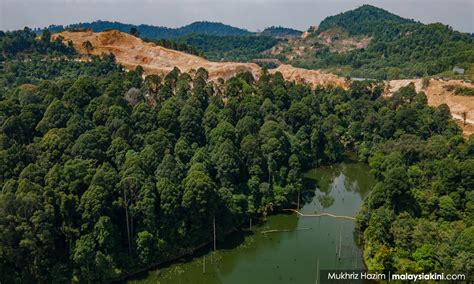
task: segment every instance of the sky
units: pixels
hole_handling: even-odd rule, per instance
[[[20,0],[0,0],[0,30],[8,30],[21,29],[26,26],[31,28],[46,27],[52,24],[68,24],[101,20],[107,20],[133,24],[147,24],[160,26],[179,27],[197,21],[205,20],[209,21],[220,22],[254,31],[261,30],[270,26],[284,26],[306,31],[310,26],[317,25],[326,17],[359,7],[364,4],[370,4],[387,10],[398,15],[426,23],[440,22],[451,26],[455,29],[464,32],[474,32],[474,0],[379,0],[375,1],[343,0],[170,0]]]

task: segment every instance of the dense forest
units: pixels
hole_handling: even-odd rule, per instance
[[[272,27],[265,28],[260,34],[262,35],[276,37],[287,37],[291,36],[296,37],[301,36],[302,32],[298,30],[295,29],[278,26],[270,26]]]
[[[194,47],[184,42],[179,42],[175,40],[171,40],[165,39],[156,40],[144,38],[143,40],[146,42],[151,42],[162,47],[179,51],[198,56],[205,58],[205,56],[202,52],[198,52]]]
[[[397,34],[397,31],[389,31],[395,27],[401,25],[419,24],[412,20],[403,18],[397,15],[391,13],[383,9],[368,5],[363,5],[356,9],[341,13],[337,15],[326,17],[320,24],[318,28],[318,32],[326,31],[336,26],[341,28],[348,32],[351,35],[368,35],[373,36],[390,32]]]
[[[52,25],[48,27],[48,30],[52,32],[57,32],[69,29],[90,29],[97,32],[113,29],[123,32],[129,32],[132,28],[136,28],[142,37],[156,40],[163,39],[169,39],[178,37],[193,33],[219,36],[236,35],[251,35],[252,33],[244,29],[237,28],[232,26],[220,23],[204,21],[192,23],[179,28],[172,28],[147,25],[142,24],[138,25],[126,24],[118,22],[102,21],[93,21],[95,22],[72,24],[67,26],[57,25]],[[41,32],[43,30],[38,28],[37,32]]]
[[[173,40],[179,44],[184,44],[192,47],[208,59],[218,61],[224,60],[229,61],[250,61],[253,59],[267,57],[261,53],[277,44],[280,40],[273,37],[265,36],[218,36],[199,34],[190,34]]]
[[[48,31],[38,41],[31,29],[1,33],[0,158],[0,279],[1,283],[106,282],[120,278],[137,269],[161,262],[189,251],[212,238],[212,223],[215,218],[218,238],[245,222],[293,205],[303,186],[303,173],[310,168],[342,161],[348,152],[356,152],[360,160],[369,163],[378,182],[365,202],[357,222],[365,240],[365,258],[370,270],[414,271],[453,270],[471,273],[474,266],[474,136],[464,139],[447,106],[429,107],[424,92],[416,93],[413,85],[403,88],[391,97],[381,96],[383,87],[375,82],[354,82],[349,90],[336,87],[316,88],[284,81],[280,73],[271,75],[264,71],[257,80],[249,73],[242,73],[226,81],[212,82],[207,80],[207,70],[199,69],[192,76],[175,69],[165,76],[149,75],[144,78],[140,67],[128,72],[114,62],[113,56],[96,57],[89,61],[76,61],[70,48],[48,40]]]

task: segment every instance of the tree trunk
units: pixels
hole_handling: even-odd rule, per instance
[[[128,244],[129,250],[129,254],[131,254],[131,241],[130,228],[129,217],[128,206],[128,202],[126,194],[126,190],[125,187],[123,191],[124,199],[124,204],[126,217],[127,233]]]

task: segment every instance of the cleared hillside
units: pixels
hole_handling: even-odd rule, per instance
[[[415,77],[432,76],[441,76],[456,79],[467,79],[474,80],[472,76],[472,65],[474,61],[474,39],[471,35],[453,30],[452,27],[440,23],[426,24],[403,18],[387,11],[370,5],[364,5],[356,9],[328,17],[322,21],[318,27],[312,27],[300,37],[295,37],[279,43],[265,52],[269,56],[275,57],[287,64],[310,69],[324,69],[342,76],[372,78],[383,80],[406,79]],[[466,75],[455,75],[452,71],[455,66],[466,69]]]
[[[104,53],[113,53],[119,63],[128,69],[133,69],[138,65],[142,66],[146,74],[166,74],[175,67],[185,72],[196,70],[200,67],[207,69],[212,80],[221,77],[225,79],[229,78],[242,71],[251,71],[256,77],[260,71],[260,67],[256,64],[250,63],[220,62],[212,62],[200,57],[169,49],[150,43],[145,42],[139,38],[133,36],[129,34],[113,30],[109,31],[95,33],[91,31],[79,32],[66,31],[53,35],[53,40],[60,36],[62,37],[64,42],[72,41],[76,50],[80,53],[85,54],[100,55]],[[87,50],[85,46],[86,41],[92,43],[92,48]]]
[[[166,74],[175,67],[185,72],[188,72],[202,67],[208,70],[210,79],[215,80],[219,78],[227,79],[240,72],[245,71],[249,71],[257,78],[260,74],[261,68],[257,65],[253,63],[221,62],[213,62],[200,57],[162,47],[142,40],[129,34],[116,31],[108,31],[95,33],[90,31],[78,32],[74,31],[66,31],[52,35],[53,40],[60,36],[64,42],[72,41],[76,50],[82,54],[100,55],[104,53],[113,53],[119,63],[128,69],[133,69],[138,65],[142,66],[146,74]],[[332,84],[342,86],[346,86],[345,80],[335,75],[317,70],[309,70],[300,68],[296,68],[289,65],[283,65],[276,69],[270,70],[270,73],[281,72],[286,80],[304,81],[312,85],[324,84],[322,85]],[[92,49],[87,50],[84,44],[89,41],[92,45]]]
[[[313,87],[319,85],[331,85],[340,86],[346,88],[348,85],[345,79],[337,76],[333,74],[324,72],[320,70],[309,70],[307,69],[294,67],[286,64],[282,64],[277,68],[268,70],[270,73],[274,73],[278,72],[282,73],[285,80],[298,82],[299,83],[306,83],[312,85]]]

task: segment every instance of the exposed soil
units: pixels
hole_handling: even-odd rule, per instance
[[[352,37],[342,30],[337,28],[334,28],[316,35],[317,27],[313,27],[308,31],[304,32],[300,37],[291,38],[276,45],[266,52],[272,55],[284,55],[286,59],[290,60],[297,59],[302,59],[314,57],[316,50],[322,47],[327,47],[331,52],[344,53],[357,49],[366,48],[372,39],[371,37],[361,36]]]
[[[295,67],[285,64],[281,64],[278,68],[269,70],[269,73],[281,72],[285,80],[292,81],[299,83],[305,83],[309,84],[313,87],[319,85],[330,85],[339,86],[344,88],[348,87],[347,81],[343,78],[330,73],[326,73],[320,70],[311,70],[300,68]]]
[[[100,55],[104,53],[113,53],[119,63],[128,69],[134,69],[138,64],[142,66],[146,74],[165,74],[171,71],[175,66],[184,72],[189,72],[192,70],[197,70],[200,66],[208,70],[211,79],[216,79],[220,77],[227,79],[242,71],[250,71],[257,77],[260,72],[260,68],[257,64],[251,63],[221,62],[212,62],[197,56],[161,47],[151,43],[147,43],[129,34],[113,30],[95,33],[91,31],[79,32],[66,31],[53,35],[53,40],[59,36],[62,36],[64,42],[71,40],[76,50],[83,54],[87,54]],[[92,44],[92,50],[87,51],[83,44],[88,41]]]
[[[363,36],[352,37],[347,35],[348,34],[338,28],[334,28],[327,31],[322,32],[317,36],[319,44],[329,47],[330,52],[344,53],[348,52],[352,50],[357,49],[366,48],[372,39],[371,37]]]
[[[113,53],[117,61],[128,69],[133,69],[138,65],[142,66],[146,74],[165,74],[172,70],[175,66],[185,73],[202,67],[208,70],[210,79],[215,80],[219,78],[227,79],[240,72],[247,70],[252,72],[255,77],[259,77],[261,69],[257,64],[251,63],[221,62],[212,62],[200,57],[169,49],[158,46],[152,43],[147,43],[131,35],[117,31],[112,30],[95,33],[90,31],[80,32],[76,32],[66,31],[53,35],[53,41],[56,37],[61,36],[64,42],[73,41],[74,47],[80,53],[85,55],[89,54],[98,55],[105,53]],[[286,80],[301,82],[305,82],[314,86],[320,84],[325,85],[332,84],[346,87],[345,80],[335,75],[317,70],[309,70],[288,65],[280,65],[278,68],[269,70],[270,73],[281,72]],[[88,51],[83,45],[87,41],[91,42],[93,49]]]

